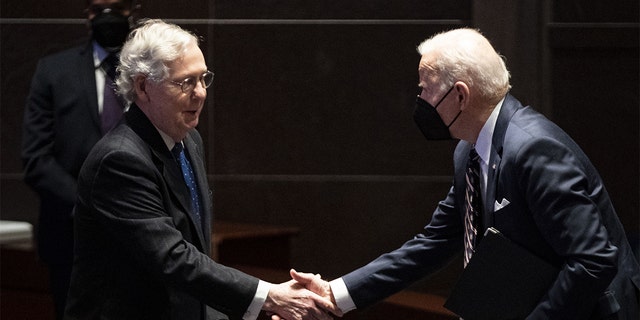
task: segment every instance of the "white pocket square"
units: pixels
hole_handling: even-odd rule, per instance
[[[494,204],[494,212],[504,208],[505,207],[511,203],[506,199],[504,198],[500,201],[502,202],[498,202],[497,199]]]

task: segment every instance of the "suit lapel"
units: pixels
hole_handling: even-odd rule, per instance
[[[209,206],[208,185],[206,179],[206,172],[204,166],[203,158],[201,154],[199,154],[197,146],[190,134],[184,140],[186,152],[188,152],[192,168],[197,181],[199,195],[201,203],[201,208],[202,226],[198,226],[197,230],[198,230],[199,239],[205,249],[209,247],[206,244],[205,235],[210,230],[206,226],[210,224],[208,211]]]
[[[494,221],[493,216],[495,199],[496,183],[499,171],[501,159],[501,151],[492,146],[487,176],[488,180],[484,206],[484,212],[488,214],[483,214],[483,224],[486,228],[490,227],[494,225]]]
[[[90,112],[92,120],[95,126],[100,130],[101,126],[99,114],[97,91],[95,75],[95,68],[93,54],[92,44],[90,41],[87,46],[79,51],[80,56],[78,60],[79,80],[83,83],[85,88],[84,93],[86,95],[86,99],[89,103],[86,107],[90,108]]]
[[[521,107],[520,103],[513,97],[509,94],[507,94],[504,101],[497,119],[492,140],[492,146],[488,169],[488,177],[486,194],[484,207],[485,213],[483,220],[484,226],[488,228],[494,225],[494,204],[496,200],[496,189],[500,171],[505,134],[511,120],[516,111]]]
[[[202,227],[197,225],[193,218],[192,214],[190,214],[191,210],[191,195],[186,185],[182,174],[182,170],[171,153],[163,153],[157,155],[162,160],[164,168],[162,172],[167,185],[170,191],[178,201],[178,203],[196,234],[197,234],[197,239],[192,239],[195,245],[205,251],[207,247],[204,246],[203,233]]]
[[[162,174],[169,191],[177,201],[178,205],[192,226],[192,230],[196,230],[197,238],[192,239],[195,245],[206,253],[209,247],[204,240],[202,227],[196,225],[190,212],[191,208],[191,198],[190,193],[184,181],[181,169],[159,134],[141,110],[134,104],[132,104],[125,116],[132,129],[145,141],[149,144],[154,155],[157,168]],[[189,136],[185,140],[185,145],[189,145],[186,149],[195,148],[195,144]],[[196,172],[198,179],[198,183],[200,186],[200,175]],[[200,157],[190,157],[195,160]],[[201,163],[203,161],[197,160]],[[203,204],[205,203],[203,198]]]
[[[165,153],[157,155],[162,159],[164,166],[163,175],[170,191],[174,195],[183,211],[191,222],[191,224],[195,226],[193,219],[189,213],[191,209],[191,200],[189,191],[184,181],[181,169],[171,153]]]

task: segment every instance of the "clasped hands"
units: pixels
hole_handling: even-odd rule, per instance
[[[340,317],[344,314],[337,306],[333,297],[329,283],[321,279],[320,275],[316,275],[308,273],[299,273],[292,269],[290,273],[292,280],[271,287],[263,308],[270,315],[272,320],[304,320],[308,319],[327,320],[333,319],[333,315]]]

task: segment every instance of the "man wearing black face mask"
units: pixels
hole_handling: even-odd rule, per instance
[[[509,74],[504,62],[488,41],[477,30],[463,28],[437,34],[417,47],[421,57],[418,70],[421,90],[413,118],[427,139],[460,139],[454,154],[454,178],[446,198],[439,203],[424,230],[395,250],[382,255],[368,264],[329,283],[312,274],[292,272],[292,277],[313,291],[333,299],[342,312],[366,307],[437,271],[457,256],[462,255],[465,268],[473,263],[477,248],[483,244],[483,236],[488,228],[493,227],[515,243],[557,268],[549,284],[534,296],[531,305],[509,319],[639,319],[640,270],[603,182],[595,168],[577,144],[561,129],[530,107],[526,107],[510,94]],[[476,276],[468,286],[476,288],[461,304],[468,307],[481,294],[495,301],[506,293],[503,287],[477,292],[484,289]],[[484,319],[498,319],[494,314],[505,309],[513,309],[513,305],[496,305],[494,301],[493,310],[477,310],[491,303],[473,306],[467,318]],[[499,265],[487,258],[488,270],[513,270],[514,257],[505,257],[505,264]],[[535,272],[514,273],[516,279],[537,279]],[[520,287],[518,293],[528,289]]]
[[[419,97],[416,100],[416,108],[414,112],[414,119],[418,127],[428,140],[448,140],[452,138],[449,129],[458,118],[462,111],[459,111],[457,115],[447,126],[437,112],[437,109],[440,104],[449,94],[454,89],[453,85],[436,104],[435,106],[431,106],[428,102]]]
[[[79,170],[88,153],[103,134],[116,124],[126,106],[114,93],[113,86],[117,55],[129,31],[131,16],[135,8],[131,0],[89,0],[85,11],[91,37],[87,44],[45,57],[40,60],[32,80],[30,91],[25,108],[21,157],[23,161],[25,182],[39,195],[40,201],[39,221],[36,227],[38,254],[49,270],[51,287],[57,319],[61,319],[68,289],[73,255],[72,209],[76,198],[76,181]]]

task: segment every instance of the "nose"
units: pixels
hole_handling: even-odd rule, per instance
[[[193,94],[195,98],[198,98],[202,99],[206,98],[207,94],[207,89],[204,85],[203,81],[197,81],[196,85],[193,90]]]

